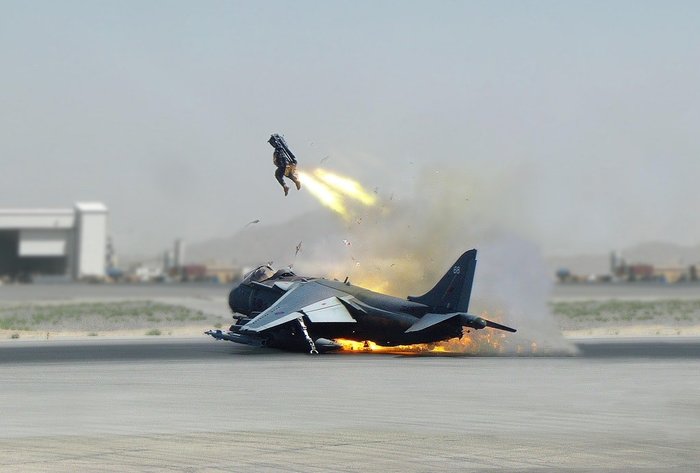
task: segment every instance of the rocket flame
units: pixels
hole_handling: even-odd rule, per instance
[[[346,218],[348,217],[348,212],[345,206],[341,195],[330,188],[326,185],[307,173],[301,171],[298,173],[299,177],[305,188],[325,206],[337,213]]]
[[[373,206],[376,202],[376,197],[367,192],[359,183],[349,178],[345,177],[320,169],[316,169],[313,175],[300,171],[298,173],[301,181],[306,189],[323,205],[329,208],[347,220],[351,220],[351,216],[348,206],[349,203],[348,198],[359,202],[365,206]]]
[[[322,169],[316,169],[314,172],[315,176],[336,191],[358,201],[367,206],[373,206],[376,202],[376,197],[365,191],[359,183],[351,179],[328,172]]]

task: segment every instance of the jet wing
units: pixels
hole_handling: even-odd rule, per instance
[[[405,331],[407,333],[420,331],[445,321],[454,317],[458,316],[460,314],[452,313],[443,314],[427,313]]]
[[[354,298],[341,291],[319,284],[314,281],[308,281],[289,288],[285,294],[266,310],[261,313],[241,328],[241,332],[261,332],[294,320],[306,315],[311,323],[356,323],[345,305],[354,306]]]
[[[356,322],[342,303],[338,297],[333,296],[305,307],[301,310],[309,319],[313,323],[338,323],[343,322],[348,323],[352,323]]]

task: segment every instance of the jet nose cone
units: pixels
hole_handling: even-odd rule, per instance
[[[240,312],[241,304],[242,300],[241,295],[241,283],[234,285],[229,294],[228,302],[230,309],[234,312]]]

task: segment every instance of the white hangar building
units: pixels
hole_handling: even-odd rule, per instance
[[[0,277],[7,276],[14,278],[39,275],[67,276],[76,279],[91,277],[104,277],[106,268],[107,222],[108,210],[104,204],[96,202],[82,202],[75,204],[74,208],[56,209],[0,209]]]

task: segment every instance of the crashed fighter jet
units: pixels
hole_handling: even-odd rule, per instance
[[[237,322],[227,331],[213,330],[205,332],[217,339],[252,345],[315,353],[336,350],[342,348],[333,339],[347,339],[359,341],[371,341],[384,346],[405,345],[436,342],[462,336],[463,326],[478,329],[488,327],[511,332],[515,329],[467,313],[476,265],[476,250],[472,249],[463,254],[449,269],[433,289],[421,296],[403,299],[378,293],[343,282],[297,276],[290,270],[273,271],[270,266],[262,266],[249,273],[229,294],[229,304]]]

